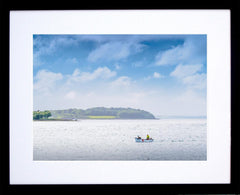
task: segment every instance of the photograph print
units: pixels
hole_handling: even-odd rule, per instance
[[[33,161],[87,161],[91,160],[158,161],[207,161],[207,35],[203,34],[90,34],[69,35],[63,34],[33,34]]]

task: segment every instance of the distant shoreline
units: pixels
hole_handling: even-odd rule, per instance
[[[131,108],[127,108],[117,107],[119,108],[113,107],[109,108],[103,107],[92,107],[94,108],[83,109],[79,109],[73,108],[61,110],[49,110],[50,114],[51,112],[51,117],[49,118],[64,119],[155,119],[154,115],[147,111],[138,109]]]
[[[57,119],[53,118],[51,119],[33,119],[33,121],[76,121],[78,120],[70,119]]]
[[[81,118],[77,119],[44,119],[34,120],[33,118],[33,121],[74,121],[89,120],[161,120],[157,118],[151,119],[140,119],[142,118],[136,119],[129,119],[113,118]]]
[[[162,117],[162,118],[146,119],[129,119],[113,118],[87,118],[71,119],[56,119],[58,118],[47,119],[33,120],[34,122],[37,121],[35,122],[42,121],[49,121],[47,122],[54,121],[73,121],[90,120],[158,120],[175,119],[184,119],[182,120],[187,119],[185,120],[190,119],[207,119],[207,117]]]

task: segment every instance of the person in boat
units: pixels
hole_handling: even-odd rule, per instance
[[[147,133],[147,138],[145,139],[149,140],[150,138],[150,137]]]
[[[137,139],[141,139],[141,136],[140,138],[138,134]]]

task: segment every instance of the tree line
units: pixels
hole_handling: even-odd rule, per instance
[[[33,118],[34,120],[47,119],[51,116],[52,116],[51,112],[47,110],[43,111],[38,111],[40,110],[36,111],[33,111]]]
[[[68,118],[85,119],[90,117],[88,116],[114,116],[114,118],[119,119],[155,119],[154,115],[146,111],[138,109],[128,108],[113,108],[97,107],[93,107],[95,108],[90,108],[85,110],[81,109],[75,109],[77,108],[62,110],[51,110],[52,116],[54,118]]]

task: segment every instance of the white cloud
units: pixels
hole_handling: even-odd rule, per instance
[[[81,73],[79,78],[83,81],[87,81],[94,80],[98,78],[107,79],[115,76],[116,74],[116,72],[114,71],[112,71],[106,67],[99,67],[99,68],[95,70],[95,71],[91,73],[92,72],[83,72]]]
[[[122,76],[120,77],[111,83],[111,86],[114,87],[126,87],[130,86],[132,81],[131,80],[129,77],[125,76]]]
[[[73,38],[69,36],[55,36],[51,38],[51,39],[40,36],[37,36],[37,37],[33,39],[33,47],[34,45],[33,54],[33,65],[35,66],[39,66],[43,64],[42,60],[42,56],[45,55],[52,55],[55,51],[56,53],[57,49],[63,47],[71,45],[76,45],[77,43],[77,41]]]
[[[66,99],[73,100],[76,98],[76,92],[75,91],[71,91],[69,92],[64,96]]]
[[[78,62],[78,61],[75,57],[73,58],[68,58],[66,61],[66,63],[71,64],[77,64]]]
[[[39,93],[46,95],[50,94],[52,90],[53,90],[56,85],[56,82],[63,79],[63,75],[60,73],[56,73],[45,70],[41,70],[40,69],[34,78],[35,82],[34,83],[34,90],[35,90]]]
[[[156,59],[156,65],[173,65],[177,63],[182,59],[189,55],[189,51],[188,48],[184,48],[183,44],[178,46],[174,47],[168,50],[162,52],[162,51],[157,54]]]
[[[90,81],[98,79],[108,79],[113,77],[116,76],[116,72],[115,71],[111,71],[109,68],[105,67],[100,67],[98,68],[92,72],[82,72],[78,69],[75,69],[72,75],[70,77],[69,75],[68,84],[69,84],[73,82],[83,82]]]
[[[144,46],[143,44],[132,42],[123,42],[117,41],[119,42],[115,42],[111,41],[113,42],[108,42],[101,45],[90,53],[88,56],[88,60],[92,62],[103,59],[106,60],[118,60],[126,58],[130,55],[134,53],[138,53],[138,52],[142,51],[142,50]]]
[[[153,74],[153,78],[160,78],[164,76],[160,74],[161,73],[155,72]]]
[[[191,37],[187,38],[186,38],[184,43],[176,46],[164,51],[161,51],[156,55],[155,60],[155,64],[160,66],[169,65],[176,65],[181,63],[183,64],[187,64],[191,63],[193,64],[204,63],[206,59],[206,44],[204,40],[197,37]]]
[[[200,73],[203,67],[204,66],[200,64],[198,65],[178,65],[173,72],[170,73],[170,76],[178,78],[181,82],[190,88],[195,89],[205,89],[207,85],[207,77],[206,73]]]
[[[181,65],[181,64],[177,66],[174,71],[170,73],[170,76],[173,76],[179,78],[184,78],[184,77],[192,75],[196,73],[197,72],[202,70],[203,66],[202,64],[192,65]]]
[[[122,69],[121,68],[121,66],[120,65],[116,63],[115,65],[114,65],[116,70]]]
[[[144,78],[144,80],[149,80],[153,78],[155,79],[164,78],[164,75],[161,74],[157,72],[154,72],[153,74],[149,76]]]
[[[207,75],[204,73],[200,74],[197,74],[185,77],[184,79],[183,77],[183,83],[188,85],[189,86],[193,87],[191,88],[200,89],[204,89],[207,85]]]

